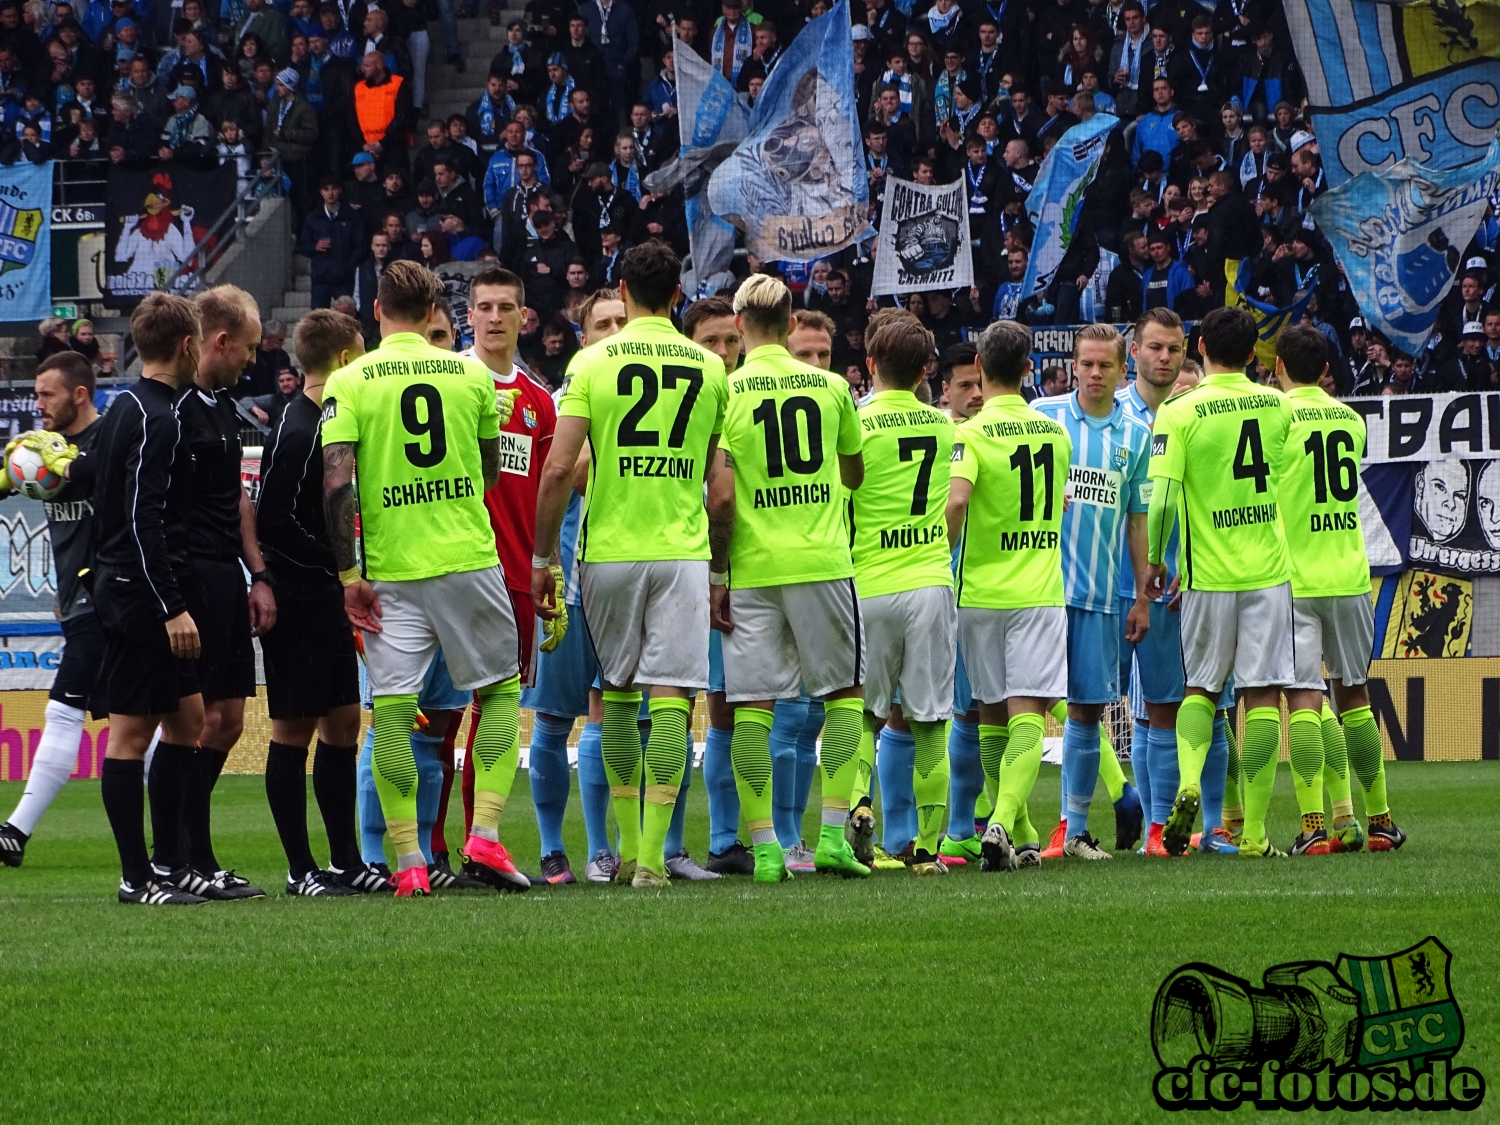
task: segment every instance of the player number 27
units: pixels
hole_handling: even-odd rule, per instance
[[[1044,506],[1042,520],[1046,523],[1053,518],[1055,495],[1053,464],[1053,445],[1049,442],[1041,444],[1034,452],[1030,446],[1024,444],[1017,447],[1009,461],[1009,465],[1020,472],[1020,493],[1019,522],[1032,522],[1035,518],[1035,489],[1034,470],[1041,470],[1044,484]]]
[[[661,444],[659,430],[645,430],[638,428],[659,399],[658,378],[654,369],[644,364],[630,363],[620,369],[617,379],[617,393],[622,397],[630,397],[638,380],[641,385],[641,395],[621,421],[617,433],[617,444],[622,447],[657,447]],[[680,401],[668,439],[668,448],[682,448],[695,403],[703,384],[702,370],[678,365],[664,365],[660,378],[660,387],[670,390],[685,382],[687,388]]]

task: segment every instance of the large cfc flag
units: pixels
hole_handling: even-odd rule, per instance
[[[745,232],[748,251],[764,261],[809,261],[843,250],[870,234],[868,186],[855,91],[851,29],[847,0],[841,0],[830,12],[807,23],[778,61],[755,102],[748,136],[713,174],[707,191],[711,210]]]
[[[37,165],[22,161],[0,169],[0,308],[6,321],[36,321],[47,317],[51,310],[51,225],[53,162]]]

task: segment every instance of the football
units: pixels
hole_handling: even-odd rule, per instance
[[[46,467],[39,452],[18,444],[7,458],[6,470],[13,488],[26,497],[37,500],[51,499],[65,484],[65,479]]]

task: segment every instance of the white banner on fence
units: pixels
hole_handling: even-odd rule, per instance
[[[1367,448],[1364,461],[1369,464],[1500,458],[1500,392],[1457,392],[1433,395],[1408,395],[1342,399],[1343,403],[1364,415],[1367,427]]]

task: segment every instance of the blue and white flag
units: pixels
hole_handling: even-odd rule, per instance
[[[1310,103],[1309,116],[1314,127],[1328,183],[1335,188],[1362,172],[1385,171],[1404,158],[1445,170],[1481,159],[1495,135],[1500,98],[1500,21],[1493,6],[1434,0],[1430,3],[1376,3],[1369,0],[1284,0],[1283,6]]]
[[[1492,141],[1483,160],[1444,172],[1405,158],[1380,174],[1362,173],[1315,199],[1310,208],[1319,229],[1326,235],[1368,322],[1409,355],[1419,355],[1433,329],[1442,302],[1462,264],[1462,254],[1478,228],[1500,176],[1500,141]]]
[[[678,123],[681,140],[678,159],[647,178],[648,190],[664,194],[680,184],[683,189],[691,255],[683,270],[683,288],[690,300],[709,295],[734,284],[731,267],[734,247],[734,228],[711,213],[705,196],[710,175],[749,133],[750,107],[722,75],[688,45],[678,42],[676,51],[679,103]]]
[[[713,174],[707,190],[711,211],[745,231],[748,251],[764,261],[810,260],[840,251],[869,235],[869,200],[854,79],[851,27],[847,0],[841,0],[829,13],[808,23],[787,48],[757,98],[750,124],[750,134]]]
[[[51,314],[51,223],[53,163],[49,161],[40,165],[23,162],[0,168],[0,308],[6,321],[37,321]]]
[[[1085,193],[1097,173],[1109,134],[1118,124],[1118,118],[1107,114],[1097,114],[1087,121],[1068,129],[1043,161],[1027,201],[1027,212],[1035,230],[1033,246],[1021,287],[1022,299],[1045,291],[1051,284],[1072,242]]]

